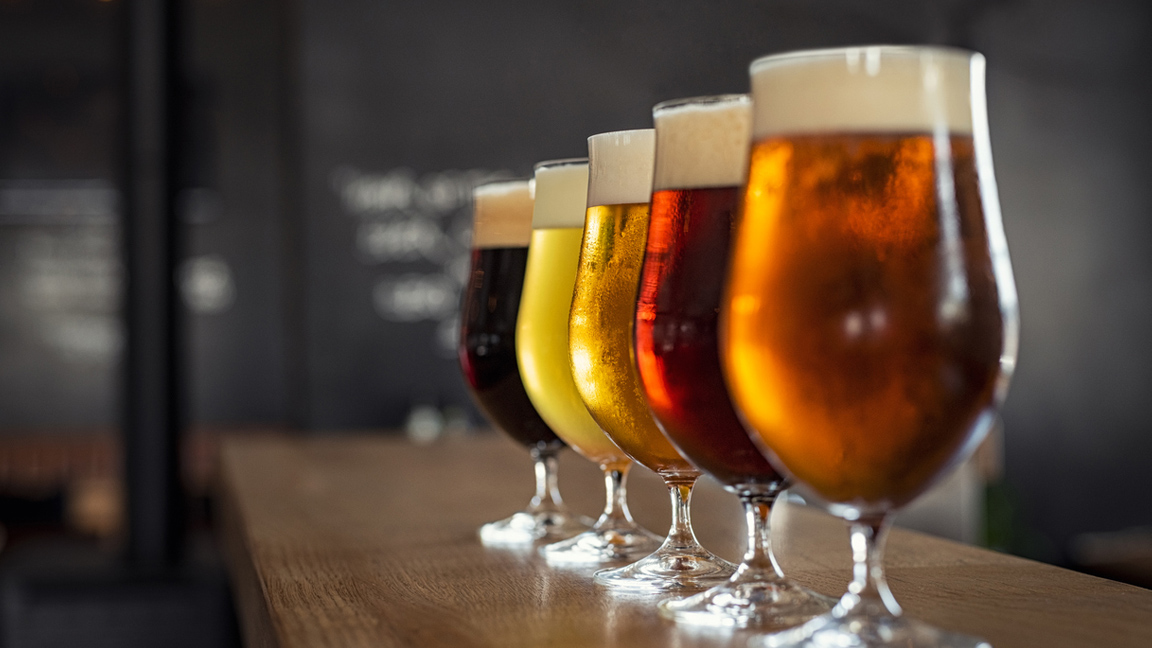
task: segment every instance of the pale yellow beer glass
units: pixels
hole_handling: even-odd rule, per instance
[[[584,221],[588,173],[587,159],[544,161],[535,168],[535,198],[531,237],[516,329],[516,355],[524,387],[536,410],[553,431],[575,451],[597,464],[604,473],[608,498],[604,512],[591,529],[566,540],[540,548],[542,554],[551,564],[597,565],[629,562],[654,550],[660,538],[636,525],[626,505],[626,477],[633,462],[608,438],[588,412],[573,383],[568,354],[568,320]]]

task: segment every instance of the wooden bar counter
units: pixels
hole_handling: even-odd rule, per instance
[[[236,437],[222,442],[222,524],[246,645],[287,647],[490,646],[598,646],[643,647],[746,646],[748,632],[687,630],[659,617],[654,606],[660,597],[623,598],[592,584],[589,571],[551,569],[531,551],[489,549],[480,544],[475,531],[482,523],[502,518],[524,506],[532,493],[532,474],[527,452],[500,436],[486,435],[415,445],[403,440],[368,435],[318,438]],[[939,626],[985,638],[995,647],[1152,646],[1152,591],[898,529],[891,534],[886,560],[891,586],[907,614]],[[818,591],[838,596],[849,580],[847,535],[841,522],[800,506],[781,504],[773,514],[776,553],[787,574]],[[726,558],[737,560],[743,548],[742,516],[735,498],[703,479],[693,502],[694,525],[703,544]],[[597,469],[568,450],[561,462],[561,489],[569,505],[587,515],[599,514],[604,490]],[[636,467],[630,483],[632,510],[638,520],[660,535],[667,531],[669,502],[655,475]]]

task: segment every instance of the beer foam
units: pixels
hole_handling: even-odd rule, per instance
[[[941,130],[958,134],[972,133],[972,92],[983,92],[983,56],[963,50],[923,47],[872,46],[808,51],[764,57],[753,62],[750,67],[754,114],[753,136],[756,141],[772,135],[836,132],[937,132]]]
[[[681,100],[658,105],[653,112],[656,140],[653,190],[740,186],[745,182],[751,134],[752,110],[751,99],[746,95],[728,95],[724,96]]]
[[[533,211],[532,189],[530,180],[519,180],[486,184],[473,189],[473,202],[474,210],[472,234],[472,248],[521,247],[527,246],[530,240]]]
[[[597,134],[588,138],[590,172],[587,199],[587,207],[649,202],[652,190],[655,138],[653,129],[640,129]]]
[[[550,161],[537,164],[535,170],[535,203],[532,220],[532,229],[573,228],[583,228],[585,220],[589,165],[586,159],[577,159]]]

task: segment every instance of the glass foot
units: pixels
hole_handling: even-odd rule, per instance
[[[724,583],[735,571],[734,565],[712,554],[698,545],[692,546],[670,546],[666,543],[660,549],[639,561],[623,567],[595,572],[593,580],[599,585],[626,590],[645,592],[706,589]]]
[[[631,562],[651,553],[660,546],[661,538],[635,524],[621,526],[600,528],[596,527],[563,541],[547,545],[540,549],[540,553],[550,565],[596,565]]]
[[[571,537],[588,529],[591,521],[585,518],[566,511],[554,511],[518,512],[506,519],[486,524],[480,527],[479,534],[482,543],[486,545],[504,546],[511,545],[529,545],[539,542],[553,542]]]
[[[991,648],[990,644],[979,638],[948,632],[918,621],[899,616],[875,616],[860,614],[844,613],[838,607],[831,612],[816,618],[796,628],[754,639],[749,643],[750,647],[767,648]]]
[[[795,627],[829,611],[835,603],[835,599],[818,594],[787,580],[781,580],[773,573],[769,580],[738,572],[728,582],[685,599],[672,599],[661,602],[658,607],[660,614],[678,623],[691,625],[748,629],[772,632]]]

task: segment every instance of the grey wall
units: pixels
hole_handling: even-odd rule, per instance
[[[117,9],[101,3],[60,2],[0,4],[0,424],[10,427],[70,427],[106,423],[113,412],[115,358],[121,343],[116,304],[119,288],[119,267],[117,263],[116,198],[112,183],[117,135],[118,98],[113,86]]]
[[[1147,152],[1152,143],[1152,86],[1150,82],[1152,6],[1139,2],[1009,4],[988,12],[977,24],[974,43],[990,60],[989,105],[996,168],[1007,232],[1020,294],[1022,324],[1020,366],[1005,410],[1007,477],[1021,495],[1024,514],[1046,533],[1059,551],[1074,533],[1152,523],[1152,505],[1133,494],[1148,492],[1152,482],[1146,460],[1152,453],[1152,315],[1152,163]]]
[[[121,282],[115,187],[120,143],[121,3],[80,0],[15,0],[0,4],[0,434],[32,430],[83,433],[109,429],[116,422],[122,329],[118,314]],[[276,163],[282,146],[281,14],[272,0],[226,3],[197,0],[185,4],[187,99],[192,117],[185,144],[191,163],[183,218],[188,228],[187,262],[181,273],[189,308],[190,409],[197,423],[220,424],[284,422],[287,401],[284,267],[292,265],[283,256],[281,172]]]

